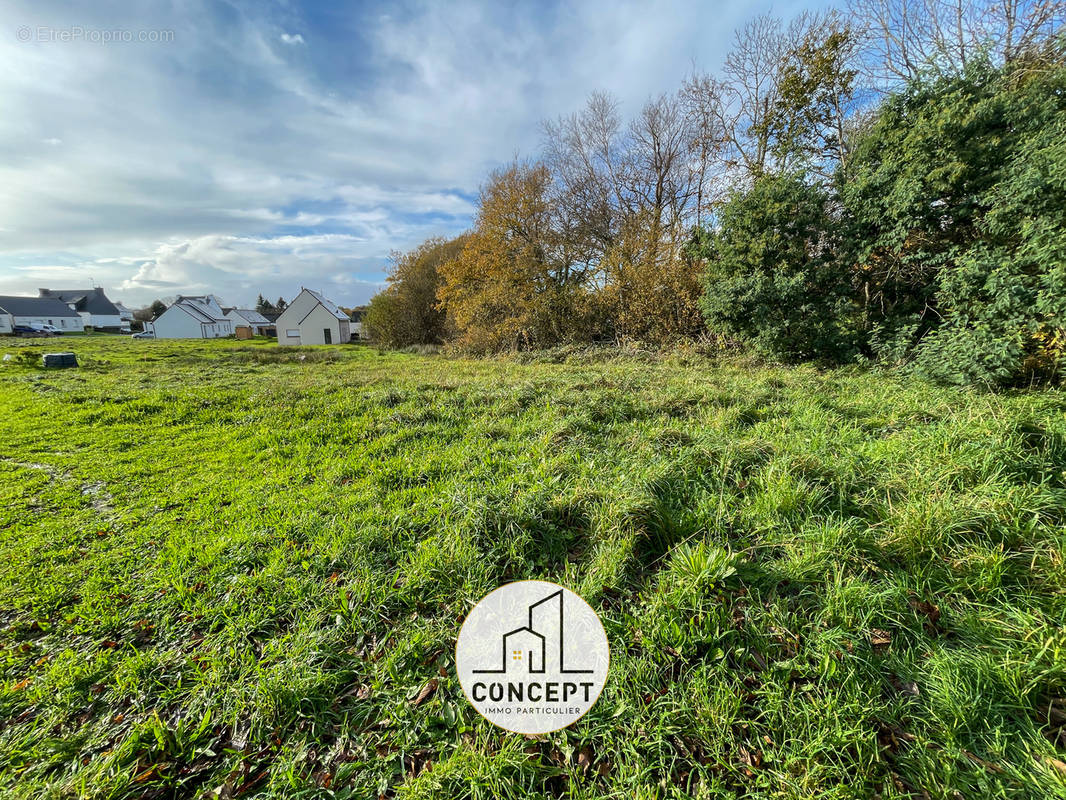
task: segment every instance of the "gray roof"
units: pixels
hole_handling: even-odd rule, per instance
[[[19,316],[79,318],[78,313],[70,308],[58,298],[46,297],[0,296],[0,309],[13,316]]]
[[[196,312],[194,316],[200,315],[204,321],[212,323],[227,321],[225,313],[212,295],[190,296],[179,295],[172,305],[177,305],[187,311]],[[217,307],[219,316],[214,316]]]
[[[258,325],[264,325],[271,324],[271,320],[268,319],[259,312],[253,309],[226,308],[222,310],[227,313],[233,311],[250,323]]]
[[[85,289],[65,289],[61,290],[39,289],[40,298],[57,298],[65,303],[74,304],[76,310],[98,315],[109,315],[116,316],[120,314],[119,309],[106,296],[103,289],[99,287]]]
[[[338,319],[346,321],[350,321],[348,315],[341,311],[340,311],[338,307],[319,293],[309,289],[304,289],[314,297],[332,314]]]
[[[181,302],[176,302],[169,308],[177,308],[188,314],[201,323],[213,323],[217,321],[214,318],[204,312],[199,308],[189,303]]]

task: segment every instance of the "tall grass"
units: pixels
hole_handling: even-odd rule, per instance
[[[67,343],[85,367],[48,372],[16,362],[0,368],[0,786],[20,797],[263,796],[499,798],[852,797],[1066,797],[1066,398],[1059,392],[1001,395],[944,389],[875,373],[758,368],[685,359],[566,357],[533,363],[474,361],[346,347],[281,350],[266,343],[133,341],[87,337]],[[453,673],[453,640],[472,603],[504,581],[547,578],[579,591],[601,614],[613,649],[610,681],[592,712],[570,729],[531,740],[494,729],[467,706]]]

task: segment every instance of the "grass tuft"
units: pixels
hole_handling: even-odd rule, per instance
[[[266,341],[166,342],[93,336],[62,341],[82,367],[47,372],[36,364],[42,348],[13,343],[0,351],[29,354],[0,364],[0,787],[15,797],[659,798],[1065,797],[1066,789],[1066,401],[1061,391],[996,395],[930,386],[880,373],[773,368],[690,353],[666,354],[568,348],[511,359],[471,361],[426,351],[384,354],[365,347],[280,348]],[[502,733],[474,714],[454,676],[454,640],[472,603],[503,582],[526,578],[554,580],[577,590],[600,612],[611,643],[612,673],[599,703],[573,728],[532,739]]]

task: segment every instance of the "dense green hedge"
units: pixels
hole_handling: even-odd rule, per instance
[[[785,360],[808,359],[843,361],[857,356],[910,364],[917,372],[946,382],[1012,385],[1059,379],[1066,360],[1066,66],[1035,59],[1002,68],[976,63],[957,76],[917,81],[886,99],[852,144],[852,156],[827,190],[804,175],[762,177],[724,204],[715,231],[699,235],[697,249],[708,265],[703,309],[711,331],[746,341],[762,353]]]

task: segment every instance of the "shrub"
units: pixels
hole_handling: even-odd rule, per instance
[[[444,309],[437,301],[437,293],[441,285],[441,265],[456,257],[462,248],[464,237],[449,240],[440,238],[430,239],[409,252],[397,252],[392,255],[392,268],[388,277],[389,286],[372,299],[363,317],[364,328],[372,340],[385,347],[401,348],[413,345],[440,345],[444,340],[447,321]]]
[[[720,230],[701,237],[695,247],[707,262],[703,308],[709,330],[747,342],[763,355],[786,361],[809,359],[840,360],[854,351],[854,341],[845,324],[848,307],[848,282],[834,249],[839,227],[827,211],[829,197],[824,190],[806,183],[798,176],[768,176],[758,179],[749,191],[734,194],[722,209]]]
[[[1066,66],[1039,58],[1001,69],[977,61],[961,76],[916,84],[886,102],[867,134],[859,140],[842,194],[858,256],[855,277],[862,290],[873,353],[893,363],[914,356],[916,372],[941,381],[962,384],[1011,385],[1059,379],[1063,368],[1063,342],[1066,337]]]

